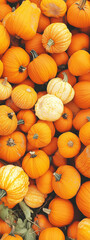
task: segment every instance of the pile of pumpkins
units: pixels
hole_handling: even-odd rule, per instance
[[[87,0],[28,0],[23,1],[19,0],[0,0],[0,232],[1,240],[66,240],[90,240],[90,52],[90,2]],[[24,214],[23,218],[18,220],[14,215],[13,225],[11,222],[14,210],[16,209],[21,207]],[[23,234],[17,229],[21,220],[23,230]],[[10,214],[2,214],[2,211],[8,211]]]

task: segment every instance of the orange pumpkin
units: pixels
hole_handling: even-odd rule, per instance
[[[47,216],[45,216],[42,214],[37,214],[34,218],[34,224],[32,226],[33,229],[37,235],[39,235],[41,231],[47,228],[53,227],[52,226],[46,217]]]
[[[41,149],[48,155],[50,155],[54,154],[58,147],[57,144],[57,138],[55,137],[53,137],[50,143],[46,146]]]
[[[0,78],[2,76],[3,70],[3,64],[1,60],[0,61]]]
[[[49,170],[48,171],[38,178],[36,180],[36,184],[39,191],[44,194],[48,194],[52,192],[53,191],[52,182],[53,173]]]
[[[9,98],[5,101],[5,105],[9,107],[16,113],[21,110],[19,109],[21,108],[18,108],[14,103],[11,98]]]
[[[18,123],[20,130],[27,133],[31,127],[31,125],[32,127],[34,123],[35,125],[36,121],[36,117],[34,113],[32,112],[34,111],[28,110],[22,110],[20,111],[19,111],[17,115]]]
[[[63,70],[63,67],[64,69],[68,61],[68,56],[66,52],[61,52],[63,53],[54,53],[51,55],[55,61],[58,67],[58,71]]]
[[[8,4],[4,3],[0,3],[0,21],[2,21],[5,16],[10,12],[12,11],[12,9]]]
[[[50,19],[43,14],[41,12],[40,16],[38,26],[37,32],[40,33],[42,33],[46,27],[50,24]]]
[[[59,119],[54,122],[54,124],[57,130],[58,131],[62,133],[68,131],[72,128],[72,123],[73,115],[70,109],[66,107],[64,107],[64,110],[62,115]]]
[[[7,82],[7,77],[6,77],[3,79],[4,78],[0,79],[0,100],[5,100],[10,97],[12,91],[12,87],[10,83]]]
[[[90,238],[90,219],[89,218],[85,218],[81,220],[78,225],[77,232],[77,240],[89,240]]]
[[[63,231],[56,227],[52,227],[50,228],[45,229],[40,233],[39,240],[47,240],[45,239],[53,240],[57,240],[55,239],[59,240],[62,239],[60,240],[65,240],[65,236],[63,232],[61,232]]]
[[[69,225],[67,229],[67,236],[72,239],[77,239],[77,233],[79,221],[75,221]]]
[[[21,132],[17,131],[14,131],[13,133],[6,136],[1,136],[0,141],[0,157],[7,162],[12,163],[12,162],[16,162],[18,160],[25,154],[26,148],[26,139],[25,135]]]
[[[85,146],[90,145],[90,121],[86,123],[80,128],[79,132],[79,136],[80,140]]]
[[[90,96],[89,98],[90,94],[90,82],[86,81],[83,81],[76,83],[73,88],[74,88],[75,91],[74,102],[79,108],[86,109],[90,107]]]
[[[22,82],[19,84],[24,84],[32,87],[33,89],[35,85],[34,82],[31,81],[29,77],[27,78]]]
[[[90,218],[90,181],[87,181],[83,183],[80,188],[76,196],[76,202],[77,206],[82,213],[87,217]]]
[[[9,234],[11,232],[11,228],[6,222],[1,219],[0,220],[0,235],[2,235],[7,232]]]
[[[2,240],[22,240],[24,239],[20,236],[16,234],[14,236],[11,234],[8,235],[8,233],[7,233],[3,234],[3,235],[1,239]]]
[[[0,47],[1,45],[0,50],[0,54],[1,56],[4,52],[5,54],[5,52],[8,48],[10,44],[10,38],[9,34],[6,29],[0,21]]]
[[[72,112],[73,113],[73,117],[77,116],[76,115],[80,110],[80,109],[75,103],[73,99],[72,101],[71,101],[68,103],[63,106],[65,106],[69,108]]]
[[[67,164],[67,159],[62,156],[59,152],[58,149],[53,156],[53,160],[52,160],[54,165],[57,167],[62,166]]]
[[[73,125],[75,129],[80,130],[80,129],[83,125],[89,121],[90,115],[90,109],[84,109],[86,110],[81,110],[78,112],[73,120]]]
[[[37,123],[46,123],[49,127],[51,131],[51,137],[53,138],[55,134],[55,127],[53,123],[54,122],[43,120],[38,120]]]
[[[64,78],[64,74],[62,73],[66,73],[67,75],[68,80],[67,80],[70,85],[71,83],[71,87],[72,86],[76,84],[76,77],[71,74],[68,69],[66,69],[62,71],[58,74],[58,77],[63,79]]]
[[[46,199],[47,195],[43,194],[39,191],[35,185],[30,185],[28,189],[28,191],[25,196],[24,199],[25,203],[30,207],[33,208],[37,208],[41,206],[42,206],[42,205],[45,201],[45,197]]]
[[[89,36],[83,33],[76,33],[78,34],[74,34],[72,37],[71,43],[67,51],[68,55],[70,56],[75,52],[82,49],[88,50],[89,48]]]
[[[17,126],[17,119],[15,114],[13,110],[9,107],[5,105],[1,105],[0,108],[0,135],[8,135],[12,133],[16,130]]]
[[[63,17],[65,15],[67,8],[67,7],[66,3],[62,0],[60,0],[60,2],[57,0],[42,0],[40,6],[41,10],[43,14],[49,17],[54,17],[58,18],[59,17]]]
[[[90,72],[89,72],[86,74],[82,75],[78,77],[78,81],[90,81]]]
[[[90,163],[89,165],[90,159],[90,145],[86,146],[88,147],[84,147],[86,148],[82,151],[80,155],[75,158],[75,166],[81,174],[88,178],[90,178]]]
[[[44,95],[48,94],[47,93],[46,91],[40,91],[42,92],[38,92],[37,95],[37,99],[38,99]]]
[[[49,157],[47,155],[44,151],[40,150],[33,150],[35,151],[31,151],[24,156],[22,163],[22,167],[26,173],[27,173],[30,178],[35,179],[41,176],[49,169],[50,163]]]
[[[38,54],[40,55],[41,53],[45,53],[45,50],[42,44],[42,35],[38,33],[36,33],[36,34],[31,40],[25,41],[25,49],[29,54],[31,50],[34,49],[37,53]]]

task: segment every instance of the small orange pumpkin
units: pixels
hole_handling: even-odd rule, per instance
[[[62,166],[67,164],[67,159],[65,158],[60,154],[58,150],[57,150],[53,156],[53,164],[57,167]]]
[[[0,61],[0,78],[2,76],[3,70],[3,64],[1,60]]]
[[[54,124],[57,130],[58,131],[62,133],[68,131],[72,128],[72,123],[73,115],[70,109],[66,107],[64,107],[64,110],[62,115],[59,119],[54,122]]]
[[[76,84],[76,77],[71,74],[68,69],[66,69],[62,71],[58,74],[58,77],[63,79],[64,78],[64,74],[62,73],[66,73],[68,78],[68,80],[67,80],[70,85],[71,83],[71,87],[72,86]]]
[[[53,227],[52,226],[48,220],[45,215],[41,214],[37,214],[34,218],[34,224],[32,226],[33,229],[37,235],[39,235],[41,231],[47,228]]]
[[[3,235],[1,239],[2,240],[14,240],[12,239],[17,240],[22,240],[24,239],[20,236],[16,234],[14,236],[11,234],[6,233],[4,234]]]
[[[5,52],[8,48],[10,44],[10,38],[9,34],[6,29],[0,21],[0,47],[1,45],[0,50],[0,54],[1,56],[4,52],[5,54]]]
[[[35,125],[36,121],[36,117],[34,113],[32,112],[34,111],[28,110],[22,110],[18,112],[17,117],[18,123],[20,130],[27,133],[31,127],[31,125],[32,127],[34,123]]]
[[[52,182],[53,173],[49,170],[48,171],[38,178],[36,180],[36,184],[39,191],[44,194],[48,194],[52,192],[53,191]]]
[[[89,48],[89,36],[87,34],[83,33],[76,33],[78,34],[74,34],[72,37],[71,43],[67,51],[68,55],[70,56],[75,52],[82,49],[88,50]]]
[[[44,229],[40,234],[39,239],[40,240],[47,240],[45,239],[53,240],[57,240],[55,239],[59,240],[62,239],[60,240],[65,240],[65,236],[63,232],[61,232],[63,231],[56,227],[51,227],[49,228]]]
[[[90,94],[90,82],[86,81],[82,81],[77,83],[76,83],[73,88],[74,88],[75,91],[74,102],[78,107],[82,109],[86,109],[90,107],[90,96],[89,98]]]
[[[76,130],[80,130],[80,129],[83,125],[89,121],[90,115],[90,109],[83,109],[85,110],[81,110],[78,112],[73,120],[73,125]]]
[[[81,220],[78,225],[77,232],[77,240],[89,240],[90,238],[90,219],[89,218],[85,218]]]
[[[54,154],[58,147],[57,144],[57,138],[55,137],[53,137],[50,143],[46,146],[41,149],[48,155],[50,155]]]
[[[87,217],[90,218],[90,181],[87,181],[83,183],[80,188],[76,196],[76,202],[77,206],[82,213]]]
[[[44,194],[39,191],[35,185],[30,185],[28,189],[28,191],[25,196],[24,199],[25,203],[30,207],[33,208],[37,208],[41,206],[43,206],[41,205],[45,202],[45,198],[48,196]]]
[[[90,145],[90,121],[86,123],[80,128],[79,132],[79,136],[80,140],[85,146]]]
[[[5,16],[10,12],[12,11],[12,9],[9,5],[9,4],[4,3],[0,3],[0,21],[2,21]]]
[[[17,126],[17,118],[13,110],[9,107],[5,105],[1,105],[0,108],[0,135],[8,135],[12,133],[16,130]]]
[[[82,75],[78,77],[78,81],[90,81],[90,72],[89,72],[86,74]]]
[[[9,107],[16,113],[21,110],[19,109],[21,108],[18,108],[14,103],[11,98],[9,98],[5,101],[5,105]]]
[[[51,55],[55,61],[58,67],[58,71],[63,70],[61,69],[65,68],[66,65],[68,61],[68,56],[66,52],[61,52],[63,53],[54,53]]]
[[[37,32],[40,33],[42,33],[46,27],[50,24],[50,19],[43,14],[41,12],[40,16],[38,26]]]
[[[34,49],[37,53],[38,54],[40,55],[41,53],[45,53],[45,50],[42,44],[42,35],[38,33],[36,33],[36,34],[31,40],[25,41],[25,49],[29,54],[31,50]]]
[[[81,153],[80,155],[75,158],[75,166],[81,174],[88,178],[90,178],[90,163],[89,165],[90,159],[90,145],[89,145],[86,147],[85,148]]]
[[[2,235],[7,232],[9,234],[11,232],[11,228],[6,222],[1,219],[0,220],[0,235]]]
[[[67,236],[72,239],[77,239],[77,233],[79,221],[75,221],[69,225],[67,229]]]

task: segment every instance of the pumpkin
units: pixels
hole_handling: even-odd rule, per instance
[[[60,227],[70,224],[72,222],[74,215],[74,211],[73,204],[69,201],[71,200],[62,199],[59,197],[55,197],[49,204],[49,205],[48,209],[44,208],[43,209],[44,212],[48,214],[48,218],[51,224],[54,224],[52,225]]]
[[[78,107],[82,109],[86,109],[90,107],[90,96],[89,98],[90,94],[90,82],[86,81],[83,81],[76,83],[73,88],[74,88],[75,94],[74,98],[74,102]]]
[[[54,53],[61,53],[67,50],[71,42],[71,39],[72,35],[68,28],[67,27],[64,23],[53,23],[48,26],[47,26],[42,35],[42,43],[47,52]]]
[[[66,158],[71,158],[75,156],[79,153],[81,146],[80,140],[78,136],[75,134],[71,132],[66,132],[62,134],[61,134],[58,139],[58,145],[59,151],[62,156]]]
[[[82,75],[78,77],[78,81],[90,81],[90,72],[89,72],[86,74]]]
[[[61,100],[55,96],[51,94],[47,94],[38,99],[37,103],[35,105],[35,113],[38,118],[42,120],[53,121],[57,121],[55,120],[59,119],[62,114],[64,108],[63,104]]]
[[[25,203],[30,207],[33,208],[37,208],[41,206],[43,206],[41,205],[45,202],[45,198],[48,197],[46,195],[41,193],[37,188],[35,185],[30,185],[28,189],[28,191],[25,196],[24,199]]]
[[[53,191],[52,182],[53,173],[49,170],[48,171],[38,178],[36,180],[36,184],[39,191],[44,194],[48,194],[52,192]]]
[[[46,123],[42,122],[43,123],[39,122],[34,124],[33,125],[28,132],[27,138],[29,142],[30,142],[33,147],[34,145],[34,148],[39,148],[43,147],[47,145],[51,142],[51,132],[50,128]]]
[[[46,146],[41,149],[48,155],[53,155],[56,151],[58,146],[57,145],[57,137],[53,137],[50,143]]]
[[[21,132],[17,131],[14,131],[13,133],[6,136],[1,136],[0,141],[0,157],[7,162],[12,163],[12,162],[16,162],[18,160],[25,154],[26,148],[26,139],[25,135]]]
[[[48,156],[44,151],[40,150],[33,150],[35,151],[31,151],[24,156],[22,163],[22,167],[26,173],[27,173],[30,178],[35,179],[43,175],[48,170],[50,165],[50,161]]]
[[[0,21],[2,21],[5,16],[10,12],[12,11],[12,9],[8,4],[4,3],[1,4],[0,2]]]
[[[63,232],[61,232],[63,231],[56,227],[52,227],[50,228],[45,229],[40,233],[39,240],[47,240],[45,239],[53,240],[57,240],[55,239],[60,240],[65,240],[65,237]]]
[[[6,3],[6,0],[0,0],[0,4],[2,4]]]
[[[4,66],[3,77],[7,77],[9,82],[14,83],[16,84],[21,82],[26,79],[28,75],[27,69],[28,63],[29,65],[30,58],[26,51],[20,47],[12,47],[8,49],[5,53],[2,58],[3,66]]]
[[[6,164],[4,164],[2,163],[0,159],[0,168]]]
[[[90,6],[89,1],[85,0],[80,0],[78,1],[74,1],[76,2],[72,4],[69,8],[67,12],[67,19],[68,23],[77,28],[82,28],[89,27],[90,23]]]
[[[89,48],[89,36],[87,34],[81,33],[76,33],[78,34],[74,34],[72,37],[71,43],[67,51],[68,55],[70,56],[75,52],[82,49],[88,50]]]
[[[67,81],[67,77],[66,73],[62,73],[64,74],[64,78],[63,80],[60,78],[55,78],[50,80],[47,85],[47,93],[50,94],[54,95],[60,99],[62,100],[63,104],[65,104],[71,101],[74,97],[75,92],[74,91],[72,87]]]
[[[50,19],[43,14],[41,12],[40,16],[38,26],[37,32],[40,33],[42,33],[46,27],[50,24]]]
[[[90,163],[89,165],[90,159],[90,145],[86,146],[84,150],[75,158],[75,166],[81,174],[88,178],[90,178]]]
[[[64,73],[66,73],[68,79],[67,80],[70,85],[71,83],[71,87],[72,86],[76,84],[76,77],[71,74],[68,69],[66,69],[62,71],[58,74],[58,77],[63,79],[64,77]]]
[[[41,0],[40,8],[41,8],[42,13],[46,16],[50,17],[54,17],[58,18],[59,17],[63,17],[65,15],[67,8],[66,3],[62,0],[60,0],[60,2],[57,0]]]
[[[42,120],[38,120],[37,123],[46,123],[49,127],[51,131],[51,138],[53,138],[55,134],[55,127],[53,123],[54,122]]]
[[[3,64],[1,60],[0,61],[0,78],[2,76],[3,70]]]
[[[21,108],[18,108],[14,103],[11,98],[9,98],[5,101],[5,105],[9,107],[16,113],[21,110],[19,109]]]
[[[37,93],[37,99],[38,99],[44,95],[47,94],[47,91],[41,91]]]
[[[80,188],[76,196],[76,202],[77,206],[82,213],[87,217],[90,218],[90,181],[87,181],[83,183]]]
[[[48,228],[52,227],[52,226],[46,217],[47,216],[45,216],[42,214],[37,214],[34,218],[34,224],[32,226],[33,229],[38,236],[40,232],[45,229]]]
[[[10,234],[7,233],[3,234],[3,235],[1,239],[2,240],[22,240],[24,239],[20,236],[16,234],[13,236],[13,234]]]
[[[52,158],[53,164],[57,167],[62,166],[67,164],[67,159],[62,156],[59,152],[58,149],[53,156],[53,160]]]
[[[22,82],[19,84],[24,84],[32,87],[33,89],[35,85],[33,81],[32,83],[32,79],[31,81],[29,77],[27,78]]]
[[[17,118],[13,110],[9,107],[5,105],[1,105],[0,108],[0,135],[8,135],[12,133],[16,130],[17,126]]]
[[[50,19],[50,23],[61,22],[63,23],[64,22],[64,18],[62,17],[57,17],[59,18],[55,17],[51,17]]]
[[[60,197],[64,199],[70,199],[74,197],[79,189],[79,188],[81,184],[81,179],[80,175],[76,169],[72,166],[66,165],[62,166],[61,166],[56,170],[57,171],[53,173],[52,182],[52,186],[55,193]]]
[[[76,130],[80,130],[80,129],[83,125],[89,121],[90,115],[90,109],[83,109],[85,110],[81,110],[78,112],[73,120],[73,125]]]
[[[12,87],[10,83],[7,82],[7,77],[6,77],[3,79],[4,78],[0,79],[0,100],[5,100],[10,97],[12,91]]]
[[[64,106],[64,110],[62,115],[59,119],[54,122],[55,127],[57,130],[58,131],[62,133],[63,132],[69,131],[72,127],[72,122],[73,116],[72,112],[69,108],[65,107]]]
[[[33,3],[35,3],[39,8],[40,6],[40,4],[41,0],[29,0]]]
[[[90,238],[90,219],[88,218],[84,218],[79,222],[77,230],[77,240],[89,240]]]
[[[9,34],[6,29],[0,21],[0,47],[1,45],[0,50],[0,55],[4,53],[5,53],[5,52],[8,48],[10,44],[10,38]]]
[[[40,10],[37,6],[36,4],[32,3],[28,0],[27,0],[23,2],[22,3],[14,12],[8,14],[3,20],[3,24],[6,28],[9,33],[14,36],[16,35],[17,36],[25,40],[28,40],[33,38],[36,33],[38,25],[40,15],[41,11]],[[22,20],[25,18],[25,21]]]
[[[41,55],[39,54],[45,53],[45,50],[42,44],[42,35],[38,33],[36,33],[36,35],[30,40],[25,41],[25,49],[29,54],[31,50],[34,49],[37,53],[37,54]]]
[[[43,53],[38,56],[36,52],[33,49],[31,52],[33,57],[33,61],[28,65],[28,74],[32,81],[38,84],[43,84],[53,77],[55,77],[57,73],[57,67],[56,63],[52,57],[47,54]]]
[[[79,132],[79,136],[80,140],[85,146],[90,145],[90,121],[86,123],[80,128]]]
[[[61,69],[65,68],[66,65],[68,61],[68,56],[66,52],[61,52],[63,53],[54,53],[51,55],[55,61],[58,67],[58,71],[63,70]]]
[[[37,94],[35,90],[31,87],[25,84],[21,84],[23,85],[19,85],[14,88],[12,92],[11,97],[16,106],[22,109],[29,109],[33,107],[37,100]]]
[[[34,148],[28,141],[27,139],[26,146],[26,152],[29,152],[34,150]]]
[[[0,220],[0,235],[2,235],[7,232],[9,234],[11,232],[11,228],[6,222],[1,219]]]
[[[76,0],[75,0],[66,0],[66,3],[68,9],[75,1],[76,3]]]
[[[73,117],[77,116],[76,115],[80,110],[80,108],[75,104],[74,100],[73,100],[68,103],[64,105],[69,108],[72,112],[73,113]]]
[[[27,133],[31,127],[31,125],[32,127],[34,123],[35,125],[36,121],[36,117],[34,113],[32,112],[34,111],[28,110],[22,110],[18,112],[17,116],[19,127],[20,130]]]
[[[68,68],[71,74],[76,76],[80,76],[84,74],[87,74],[89,72],[90,68],[90,55],[87,51],[83,50],[79,50],[75,52],[74,52],[69,59],[68,64]]]
[[[77,239],[77,232],[79,221],[75,221],[69,225],[67,229],[67,236],[72,239]]]
[[[10,204],[16,204],[22,201],[28,190],[29,180],[27,175],[23,170],[22,168],[17,166],[11,165],[7,165],[0,168],[0,200],[1,198],[3,203],[4,202],[7,206],[8,202]]]

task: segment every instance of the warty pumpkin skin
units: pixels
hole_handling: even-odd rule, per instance
[[[43,208],[43,211],[48,214],[48,218],[51,224],[55,225],[53,226],[61,227],[67,225],[71,223],[74,217],[74,211],[73,204],[69,201],[71,200],[62,199],[59,197],[55,197],[49,204],[49,205],[48,209]]]
[[[90,121],[86,123],[80,128],[79,132],[79,136],[80,140],[85,146],[90,145]]]
[[[33,60],[28,66],[28,74],[32,81],[38,84],[43,84],[53,77],[55,77],[57,73],[57,67],[56,63],[52,57],[47,54],[43,53],[38,56],[36,52],[33,49],[31,52],[33,56]]]
[[[77,232],[77,240],[89,240],[90,238],[90,219],[89,218],[85,218],[81,220],[78,225]]]
[[[52,227],[50,228],[45,229],[40,233],[39,240],[48,240],[46,239],[53,240],[57,240],[55,239],[60,240],[65,240],[65,237],[63,232],[61,232],[63,231],[56,227]]]
[[[9,107],[5,105],[1,105],[0,108],[0,135],[8,135],[12,133],[16,130],[17,126],[17,118],[13,110]]]
[[[57,17],[55,18],[62,17],[65,15],[67,8],[66,3],[62,0],[60,0],[60,2],[57,0],[42,0],[40,6],[40,8],[42,12],[45,16],[52,17]]]
[[[33,208],[37,208],[41,206],[43,206],[41,205],[45,202],[45,198],[48,196],[44,194],[39,191],[35,185],[30,185],[28,189],[28,191],[25,196],[24,199],[25,203],[30,207]]]
[[[72,35],[68,28],[67,27],[64,23],[53,23],[48,26],[47,26],[42,35],[42,43],[47,52],[54,53],[61,53],[67,50],[71,42],[71,39]]]
[[[58,131],[62,133],[68,131],[72,128],[72,122],[73,116],[72,112],[69,108],[65,107],[64,106],[64,110],[62,115],[59,119],[54,122],[54,124],[57,130]]]
[[[7,77],[9,82],[17,84],[18,83],[20,83],[27,78],[28,74],[27,69],[27,67],[30,61],[30,58],[26,51],[20,47],[12,47],[8,49],[3,56],[2,59],[4,69],[3,73],[3,77]]]
[[[14,236],[10,235],[9,236],[6,232],[5,235],[4,233],[1,239],[2,240],[22,240],[24,239],[20,236],[16,234]]]
[[[28,0],[27,0],[23,2],[22,3],[14,12],[8,14],[3,20],[3,24],[6,28],[9,33],[14,36],[17,36],[25,40],[28,40],[33,38],[36,33],[38,25],[40,15],[41,11],[37,6],[36,4],[32,3]],[[25,18],[25,21],[22,20]]]
[[[51,94],[47,94],[38,99],[37,103],[35,105],[35,113],[38,118],[42,120],[51,121],[57,121],[55,120],[59,119],[63,112],[64,106],[61,100],[55,96]]]
[[[4,52],[5,54],[5,52],[8,48],[10,44],[10,38],[9,34],[6,29],[0,21],[0,47],[1,45],[0,50],[0,54],[1,56]]]
[[[78,112],[73,120],[73,125],[75,129],[80,130],[80,129],[83,125],[89,121],[90,115],[90,109],[84,109],[86,110],[81,110]]]
[[[12,90],[12,88],[11,84],[7,82],[7,77],[3,78],[1,78],[0,81],[0,100],[5,100],[9,98],[11,94]]]
[[[21,132],[17,131],[14,131],[13,133],[6,136],[1,136],[0,139],[0,157],[7,162],[11,163],[14,162],[18,161],[25,153],[26,149],[26,139],[25,135]]]
[[[75,84],[73,88],[74,88],[75,94],[74,98],[74,102],[78,107],[82,109],[86,109],[90,108],[90,82],[86,81],[81,81],[83,82],[79,82]]]
[[[34,224],[32,226],[33,229],[37,235],[39,235],[41,231],[47,228],[53,227],[52,226],[48,220],[45,215],[41,214],[37,214],[34,219]],[[38,225],[35,225],[36,224]]]
[[[28,176],[27,175],[23,170],[22,168],[17,166],[11,165],[7,165],[0,168],[0,197],[5,204],[7,205],[8,203],[17,205],[16,204],[22,201],[28,190],[29,180]]]
[[[40,150],[35,150],[31,151],[24,156],[22,163],[22,167],[26,173],[27,173],[30,178],[35,179],[43,175],[48,170],[50,165],[50,161],[48,156],[44,151]]]
[[[3,70],[3,64],[1,60],[0,61],[0,78],[2,76]]]
[[[83,183],[80,188],[76,196],[76,202],[77,206],[82,213],[87,217],[90,218],[90,181],[87,181]]]
[[[19,127],[20,130],[27,133],[31,127],[32,125],[36,123],[36,117],[33,111],[29,110],[22,110],[18,112],[17,116]]]
[[[90,178],[90,145],[89,145],[86,147],[85,148],[80,155],[75,158],[75,166],[81,174],[88,178]]]

